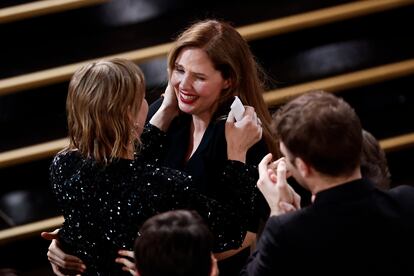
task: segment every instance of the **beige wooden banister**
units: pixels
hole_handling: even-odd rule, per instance
[[[386,153],[388,153],[401,150],[410,147],[414,145],[414,133],[410,133],[406,134],[381,140],[380,143],[381,148],[383,148]]]
[[[279,105],[285,102],[289,99],[297,96],[311,90],[325,90],[332,93],[366,85],[369,85],[384,81],[402,77],[414,74],[414,58],[404,61],[385,65],[336,76],[314,81],[269,91],[264,94],[264,99],[269,106]]]
[[[0,153],[0,168],[5,167],[16,165],[46,158],[54,156],[58,152],[69,144],[69,138],[64,138],[47,142],[30,146],[8,151]]]
[[[271,20],[266,22],[254,24],[238,28],[238,30],[246,40],[251,40],[274,36],[289,32],[318,26],[330,23],[375,13],[400,7],[407,5],[414,4],[414,0],[361,0],[349,3],[321,9],[317,10],[289,16],[283,18]]]
[[[106,2],[109,0],[44,0],[34,1],[29,3],[21,4],[0,9],[0,23],[6,23],[47,14],[59,12],[93,5]]]
[[[0,245],[20,239],[25,238],[31,237],[39,234],[43,231],[49,231],[58,228],[62,225],[64,221],[63,216],[55,217],[35,222],[29,223],[24,225],[11,227],[11,228],[0,231]]]
[[[414,4],[414,0],[365,0],[363,1],[357,1],[332,7],[290,16],[282,18],[254,24],[238,28],[241,34],[248,40],[263,38],[301,29],[307,28],[360,16],[395,8],[407,5]],[[0,96],[19,91],[57,83],[68,80],[77,68],[90,60],[86,61],[54,68],[0,80]],[[137,63],[140,63],[152,58],[166,55],[171,46],[170,42],[155,46],[117,54],[112,56],[123,57],[129,59]]]

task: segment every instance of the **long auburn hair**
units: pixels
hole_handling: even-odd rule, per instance
[[[87,64],[78,69],[72,77],[69,86],[66,105],[68,128],[70,143],[66,150],[77,150],[84,156],[105,164],[113,160],[128,155],[131,143],[140,144],[139,138],[134,133],[135,126],[131,116],[137,114],[145,95],[145,83],[144,76],[139,67],[129,60],[115,58],[107,60],[95,61]]]
[[[174,43],[168,57],[168,66],[170,77],[175,67],[175,62],[181,51],[185,48],[198,48],[204,50],[211,60],[216,70],[220,71],[224,79],[229,79],[231,84],[229,88],[222,91],[219,100],[217,110],[221,110],[222,105],[231,101],[232,97],[237,95],[245,105],[249,105],[255,108],[256,113],[262,122],[263,134],[266,143],[270,152],[278,155],[276,144],[272,136],[271,127],[271,116],[262,95],[264,91],[264,83],[266,76],[261,68],[256,62],[254,57],[247,43],[236,29],[228,23],[212,19],[198,22],[192,25],[179,36]]]

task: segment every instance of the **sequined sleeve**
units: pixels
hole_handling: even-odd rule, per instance
[[[269,208],[263,196],[257,188],[258,170],[256,166],[247,164],[237,161],[227,160],[221,173],[221,177],[218,178],[220,183],[219,183],[223,190],[222,194],[227,195],[226,201],[231,205],[240,210],[240,212],[244,212],[249,222],[249,231],[256,232],[259,226],[260,220],[266,220],[269,214]]]
[[[165,147],[166,133],[162,131],[155,126],[149,123],[147,123],[141,135],[141,140],[142,144],[140,148],[137,152],[138,156],[147,162],[154,163],[159,163],[160,159],[165,151]]]
[[[248,220],[238,212],[237,208],[207,197],[201,194],[192,188],[193,187],[192,178],[178,171],[163,168],[157,171],[153,171],[147,176],[151,181],[151,193],[148,200],[158,212],[161,212],[173,209],[188,209],[197,211],[205,220],[213,234],[215,243],[214,246],[214,251],[219,252],[240,247],[244,239],[246,233]]]
[[[223,169],[221,177],[219,179],[223,187],[228,187],[234,192],[234,196],[232,198],[238,206],[244,209],[250,209],[254,202],[258,190],[256,184],[258,177],[258,172],[256,167],[251,165],[247,165],[241,162],[232,160],[227,160]]]

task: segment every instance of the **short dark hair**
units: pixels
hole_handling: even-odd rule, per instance
[[[184,210],[175,210],[162,213],[152,217],[145,222],[141,228],[135,243],[134,251],[137,269],[141,276],[208,276],[212,268],[212,261],[211,257],[213,242],[212,234],[203,220],[196,212]]]
[[[330,176],[345,175],[350,174],[360,164],[360,160],[362,147],[362,130],[360,121],[356,113],[352,107],[342,99],[329,93],[322,91],[312,91],[296,98],[286,104],[276,112],[273,125],[275,129],[277,136],[280,140],[294,157],[299,157],[314,168],[319,172]]]

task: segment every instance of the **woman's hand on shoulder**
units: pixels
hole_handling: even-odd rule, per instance
[[[227,146],[228,159],[232,160],[236,160],[245,163],[247,151],[262,138],[262,129],[261,122],[256,113],[253,107],[249,106],[245,106],[245,111],[242,120],[236,122],[235,119],[234,114],[230,111],[226,122],[225,131]]]

